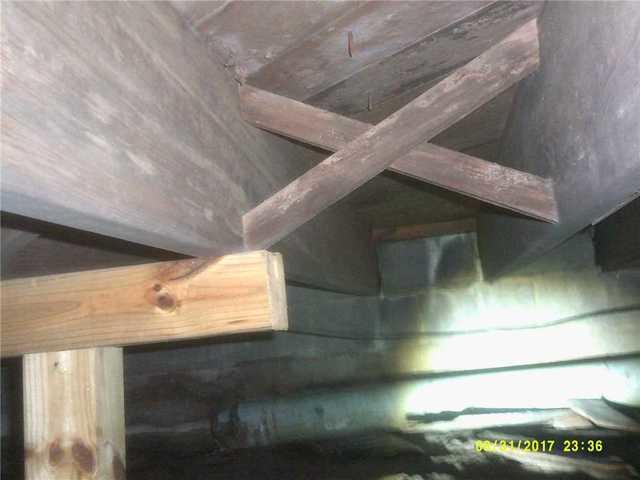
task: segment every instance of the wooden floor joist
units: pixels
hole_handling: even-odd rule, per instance
[[[27,354],[23,360],[24,436],[25,448],[25,480],[58,480],[81,479],[125,480],[125,437],[123,355],[121,348],[98,348],[48,353]]]
[[[193,257],[218,256],[243,251],[242,215],[316,162],[308,157],[309,150],[280,138],[261,133],[242,120],[236,98],[236,84],[168,2],[3,2],[2,45],[2,149],[0,201],[3,211]],[[378,286],[373,252],[369,249],[367,228],[345,207],[328,213],[277,246],[286,259],[288,279],[317,287],[359,294],[375,293]]]
[[[521,217],[485,212],[478,219],[479,247],[485,278],[495,279],[518,270],[535,261],[590,225],[595,225],[638,196],[640,185],[640,99],[637,80],[640,76],[640,58],[638,54],[638,26],[640,22],[640,2],[611,3],[607,2],[548,2],[540,18],[540,29],[545,33],[540,56],[545,60],[537,73],[521,85],[514,100],[513,111],[502,137],[499,156],[500,163],[547,176],[553,180],[560,221],[556,224],[548,224]]]
[[[303,100],[322,92],[343,81],[370,65],[379,63],[383,59],[410,46],[418,39],[425,38],[489,6],[494,1],[479,0],[471,2],[444,1],[428,2],[349,2],[350,9],[291,45],[283,52],[250,76],[251,83],[291,98]],[[348,55],[345,55],[345,37],[349,38],[347,32],[351,32],[351,40],[347,40]]]
[[[93,347],[122,346],[248,332],[283,330],[287,329],[286,294],[281,255],[260,251],[210,259],[196,259],[21,279],[2,282],[1,351],[2,357],[37,352],[45,352]]]
[[[432,184],[538,219],[553,222],[558,220],[552,183],[548,179],[425,142],[392,163],[389,170]],[[246,85],[239,88],[243,117],[254,126],[334,152],[338,151],[370,129],[372,125],[327,111],[269,92]]]
[[[498,44],[452,74],[379,124],[359,136],[337,152],[301,176],[243,216],[245,246],[252,249],[265,248],[272,245],[387,168],[398,158],[406,154],[419,144],[432,138],[529,74],[537,68],[539,62],[537,25],[535,19],[514,32]]]
[[[363,119],[379,118],[375,111],[389,111],[387,105],[399,105],[413,91],[423,90],[426,83],[471,60],[531,19],[536,18],[544,6],[542,1],[509,2],[495,1],[490,5],[434,31],[410,46],[360,68],[348,78],[311,97],[295,98],[327,110],[340,112]],[[273,91],[268,86],[250,81],[248,83]],[[280,91],[283,95],[294,98],[288,91]],[[428,2],[419,2],[421,7]]]

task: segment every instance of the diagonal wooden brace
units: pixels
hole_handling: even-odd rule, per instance
[[[351,142],[243,216],[245,246],[249,248],[263,248],[275,243],[384,170],[419,144],[432,138],[535,70],[539,64],[537,23],[533,20],[511,34],[501,42],[453,73],[442,81],[376,126],[366,131]]]
[[[557,222],[558,217],[552,181],[539,176],[425,142],[397,159],[387,169],[467,196],[534,218],[550,222]],[[246,121],[259,128],[292,138],[329,151],[336,152],[374,126],[369,124],[250,86],[245,85],[238,88],[242,112]]]

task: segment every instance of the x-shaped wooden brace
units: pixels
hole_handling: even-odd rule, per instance
[[[243,216],[245,244],[248,248],[267,248],[387,168],[395,171],[544,221],[557,222],[558,216],[552,185],[550,180],[427,143],[431,139],[535,70],[539,63],[537,20],[532,20],[472,61],[457,70],[429,90],[377,125],[373,126],[248,86],[240,87],[241,106],[246,120],[259,127],[332,151],[336,152]]]

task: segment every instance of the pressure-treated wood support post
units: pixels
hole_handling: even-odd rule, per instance
[[[122,349],[110,347],[25,355],[23,359],[25,468],[25,480],[53,480],[86,479],[121,480],[125,478],[125,434]]]
[[[0,282],[2,301],[0,324],[2,332],[2,356],[23,355],[24,420],[25,430],[25,468],[27,480],[72,479],[120,480],[125,478],[125,442],[122,346],[174,340],[192,339],[224,334],[284,330],[287,324],[284,272],[280,255],[262,251],[205,259],[193,259]]]

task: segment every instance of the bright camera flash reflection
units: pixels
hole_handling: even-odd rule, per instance
[[[640,360],[635,359],[618,362],[613,366],[603,362],[593,362],[588,364],[522,369],[515,371],[492,372],[431,379],[407,384],[405,393],[404,410],[413,414],[444,411],[460,411],[466,408],[509,409],[541,409],[568,408],[570,399],[593,399],[606,398],[619,401],[623,399],[628,403],[635,403],[640,406]]]

